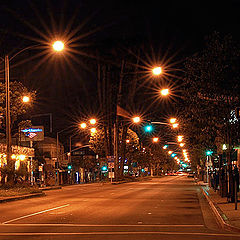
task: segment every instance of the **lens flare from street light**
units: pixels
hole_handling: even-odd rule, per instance
[[[153,75],[157,76],[161,74],[162,72],[162,68],[160,67],[156,67],[152,69],[152,71]]]
[[[22,100],[24,103],[28,103],[30,100],[31,99],[27,96],[24,96],[23,95]]]
[[[132,121],[135,123],[139,123],[141,120],[139,116],[136,116],[132,118]]]
[[[96,125],[96,119],[92,118],[94,119],[91,119],[89,120],[90,124],[94,125],[95,123]]]
[[[80,126],[83,130],[84,129],[87,127],[87,124],[85,123],[81,123]]]
[[[166,96],[169,95],[169,89],[162,89],[160,92],[162,96]]]
[[[52,46],[55,51],[60,52],[64,49],[64,43],[63,42],[58,40],[59,41],[55,41]]]
[[[159,139],[158,137],[154,137],[153,140],[154,143],[156,143],[160,140]]]

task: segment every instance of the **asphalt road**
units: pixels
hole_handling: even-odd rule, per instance
[[[43,239],[60,240],[82,239],[126,240],[159,239],[174,240],[178,239],[191,240],[216,239],[221,240],[240,239],[239,234],[224,231],[219,228],[206,200],[202,194],[199,186],[195,184],[193,180],[184,176],[169,176],[161,178],[157,178],[147,181],[115,185],[107,184],[93,184],[69,186],[58,190],[46,191],[46,197],[28,199],[12,202],[4,203],[0,205],[0,239],[6,240],[11,239],[38,240]]]

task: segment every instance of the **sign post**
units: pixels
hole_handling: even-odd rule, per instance
[[[114,174],[114,170],[113,172],[114,168],[114,160],[115,160],[114,156],[107,156],[108,164],[108,169],[110,169],[112,170],[108,172],[109,177],[111,180],[111,184],[113,180],[114,176],[115,178]]]

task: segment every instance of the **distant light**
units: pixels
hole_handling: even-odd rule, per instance
[[[15,154],[12,154],[11,157],[11,159],[16,159],[17,158]]]
[[[171,126],[174,128],[178,128],[179,124],[177,123],[176,123]]]
[[[172,153],[171,156],[171,157],[175,157],[177,154],[176,153]]]
[[[128,139],[127,138],[126,143],[130,143],[130,140]]]
[[[24,155],[20,155],[19,154],[18,159],[22,161],[25,160],[26,156]]]
[[[92,128],[90,129],[91,133],[94,133],[92,134],[96,133],[96,128]]]
[[[102,171],[107,171],[108,167],[107,169],[107,166],[102,166],[101,170],[102,168]]]
[[[163,148],[163,149],[167,149],[168,147],[168,145],[164,145]]]
[[[180,147],[183,147],[185,144],[184,143],[180,143]]]
[[[169,95],[169,89],[163,89],[160,91],[161,95],[165,96]]]
[[[153,143],[154,141],[155,143],[159,141],[159,138],[158,137],[154,137],[153,139]]]
[[[90,124],[94,125],[95,123],[96,125],[96,119],[90,119]]]
[[[134,123],[139,123],[141,121],[140,117],[136,116],[137,117],[133,117],[132,119]]]
[[[183,140],[183,136],[180,135],[178,136],[177,137],[178,142],[182,142]]]
[[[227,146],[228,145],[224,144],[223,143],[222,150],[227,150]]]
[[[84,129],[85,128],[87,127],[86,123],[82,123],[81,122],[80,127]]]
[[[206,152],[207,157],[208,156],[212,155],[213,151],[209,150],[207,151]]]
[[[64,43],[61,41],[55,41],[52,46],[55,51],[59,52],[63,50],[64,48]]]
[[[170,123],[174,124],[172,123],[176,123],[177,119],[175,118],[170,118],[169,122],[170,120]]]
[[[146,125],[144,128],[145,132],[151,132],[153,129],[152,125]]]
[[[23,102],[26,103],[30,101],[30,98],[27,96],[23,96],[22,99]]]
[[[157,76],[158,74],[159,76],[162,72],[162,68],[160,67],[155,67],[154,69],[153,67],[152,73]]]
[[[174,151],[168,151],[168,153],[170,156],[173,152]]]

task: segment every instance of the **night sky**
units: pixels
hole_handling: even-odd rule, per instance
[[[123,47],[126,41],[135,44],[143,44],[150,47],[145,51],[153,49],[157,58],[161,58],[161,54],[173,57],[172,61],[181,62],[188,56],[200,50],[204,45],[204,38],[216,30],[222,35],[231,34],[236,41],[240,39],[239,23],[240,1],[221,1],[90,1],[73,0],[65,1],[60,0],[56,1],[49,0],[29,1],[22,0],[16,1],[1,1],[0,12],[0,52],[2,57],[6,54],[12,55],[25,47],[39,43],[46,44],[46,35],[50,41],[54,37],[60,36],[68,29],[70,33],[76,30],[75,37],[83,36],[73,41],[74,47],[79,52],[73,53],[74,57],[61,57],[45,60],[37,67],[38,63],[45,57],[38,54],[45,48],[25,52],[15,58],[11,63],[11,80],[16,79],[24,83],[29,89],[37,91],[37,98],[33,108],[33,113],[47,113],[52,112],[54,116],[54,130],[58,130],[76,121],[79,115],[94,114],[97,108],[96,97],[96,73],[94,69],[94,49],[106,49],[111,45],[117,44]],[[151,52],[145,54],[150,56]],[[25,59],[33,59],[28,61]]]

